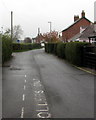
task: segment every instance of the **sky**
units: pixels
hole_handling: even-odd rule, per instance
[[[23,34],[21,38],[22,39],[26,38],[24,37],[29,37],[33,38],[37,36],[38,32],[38,28],[40,28],[40,31],[42,34],[50,31],[50,24],[47,22],[51,21],[52,23],[52,30],[54,30],[60,32],[70,25],[74,22],[74,15],[79,15],[81,18],[81,13],[83,9],[85,11],[85,15],[90,21],[94,22],[94,3],[96,0],[0,0],[0,13],[1,17],[0,22],[0,31],[2,31],[2,27],[3,27],[3,31],[11,26],[10,24],[11,18],[11,11],[13,11],[13,25],[20,25],[23,31]]]

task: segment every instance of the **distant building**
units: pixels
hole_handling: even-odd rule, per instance
[[[32,43],[32,39],[28,37],[27,36],[24,40],[24,43]]]
[[[38,35],[35,39],[36,43],[41,43],[44,39],[43,35],[41,33],[39,34]]]
[[[85,17],[85,12],[83,11],[82,10],[81,17],[80,19],[78,15],[76,16],[75,14],[74,19],[74,23],[67,28],[62,31],[62,39],[64,42],[68,42],[69,40],[70,39],[76,35],[77,35],[81,32],[79,31],[82,31],[92,24],[92,22]]]

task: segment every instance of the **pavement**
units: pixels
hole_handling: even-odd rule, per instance
[[[3,118],[93,118],[94,116],[94,83],[95,75],[88,73],[77,68],[63,60],[62,60],[55,56],[50,54],[45,53],[43,49],[39,49],[41,50],[35,50],[19,53],[14,53],[11,61],[7,62],[3,68],[3,79],[2,84],[3,90],[2,88],[3,97],[2,95],[3,100],[2,105],[2,114]]]

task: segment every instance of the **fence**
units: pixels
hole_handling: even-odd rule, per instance
[[[94,69],[96,70],[96,46],[84,46],[84,50],[83,48],[84,52],[83,57],[83,64],[84,66],[89,68]]]

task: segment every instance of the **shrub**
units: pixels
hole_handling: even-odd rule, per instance
[[[65,48],[66,44],[64,43],[58,43],[57,48],[57,56],[61,58],[65,58]]]
[[[46,44],[45,45],[45,51],[48,53],[53,53],[54,51],[54,43],[48,43]]]
[[[22,51],[23,51],[35,49],[40,49],[41,48],[41,44],[37,43],[32,43],[34,44],[30,43],[13,43],[12,47],[13,45],[13,51],[19,51],[17,50]]]
[[[57,54],[57,49],[58,43],[54,43],[54,48],[53,52],[56,56]]]
[[[2,35],[2,63],[3,63],[8,60],[11,56],[12,52],[12,42],[10,36],[6,35]]]
[[[83,65],[82,61],[83,63],[83,48],[84,46],[89,44],[90,43],[76,42],[69,42],[71,43],[67,43],[65,49],[65,56],[66,58],[69,62],[78,66],[82,66]]]

